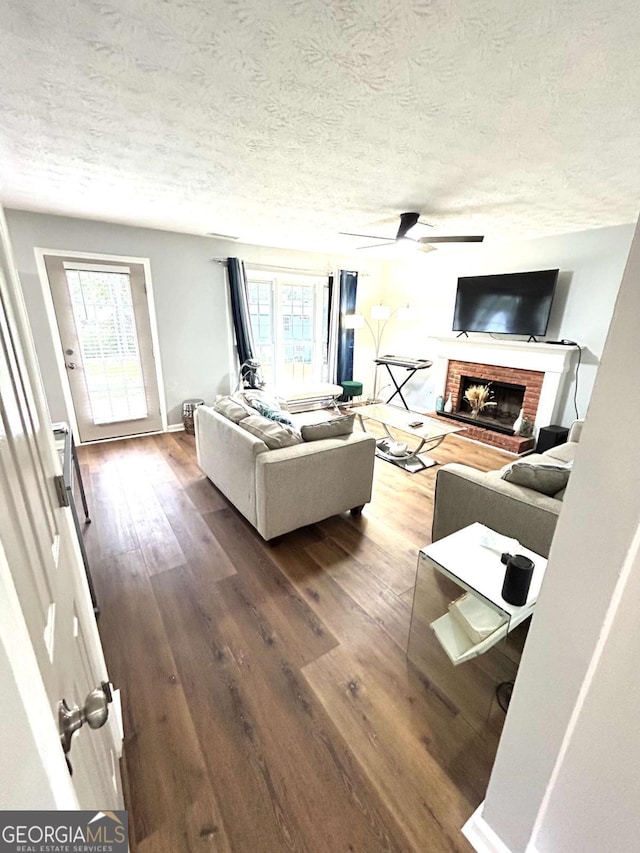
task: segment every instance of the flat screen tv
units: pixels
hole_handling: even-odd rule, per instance
[[[457,293],[453,326],[453,331],[466,332],[481,332],[537,336],[545,336],[559,270],[552,269],[527,272],[464,277],[458,279]]]

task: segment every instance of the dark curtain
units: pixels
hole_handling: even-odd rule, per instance
[[[337,297],[339,301],[339,316],[337,338],[337,363],[336,380],[337,384],[353,378],[353,363],[354,329],[344,329],[342,319],[344,314],[355,314],[358,273],[353,271],[339,270],[339,285],[338,294],[332,294],[336,287],[330,287],[330,299]]]
[[[252,385],[256,370],[256,366],[251,366],[246,363],[254,361],[255,353],[248,303],[248,296],[246,275],[243,262],[239,259],[234,257],[228,257],[227,264],[232,317],[238,357],[241,368],[241,375],[248,385]]]

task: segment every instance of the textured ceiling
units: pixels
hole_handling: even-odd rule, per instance
[[[484,233],[492,240],[555,233],[636,220],[640,195],[638,144],[640,137],[640,10],[635,0],[231,0],[0,0],[0,183],[4,205],[197,233],[222,232],[252,243],[331,250],[354,248],[363,241],[337,237],[337,231],[395,232],[394,216],[404,210],[418,210],[442,233]]]

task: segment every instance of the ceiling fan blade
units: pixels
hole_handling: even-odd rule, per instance
[[[395,238],[386,238],[379,235],[371,235],[358,233],[348,232],[339,232],[340,235],[347,236],[354,236],[363,238],[368,239],[382,240],[386,240],[389,242],[393,242]]]
[[[371,244],[364,246],[357,247],[357,250],[374,248],[392,245],[397,241],[393,240],[387,240],[386,242],[382,243]]]
[[[484,240],[484,236],[476,235],[471,235],[467,236],[442,236],[426,237],[420,238],[419,242],[423,244],[440,243],[458,243],[481,242]]]

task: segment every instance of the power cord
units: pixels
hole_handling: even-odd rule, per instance
[[[380,397],[384,391],[388,390],[387,389],[391,390],[392,388],[392,383],[389,382],[379,388],[377,392],[377,397]]]
[[[579,370],[581,363],[582,354],[582,350],[581,346],[576,343],[574,345],[576,346],[579,352],[578,360],[575,371],[574,398],[574,407],[576,419],[579,419],[579,416],[577,403],[578,381]]]
[[[579,419],[579,415],[577,401],[578,386],[579,370],[581,365],[582,353],[582,347],[576,342],[568,339],[564,339],[556,343],[568,346],[573,346],[577,348],[579,353],[578,360],[575,370],[574,379],[574,389],[573,402],[576,419]]]
[[[496,688],[495,693],[498,704],[502,711],[506,713],[509,707],[510,702],[514,686],[514,681],[500,683]]]

